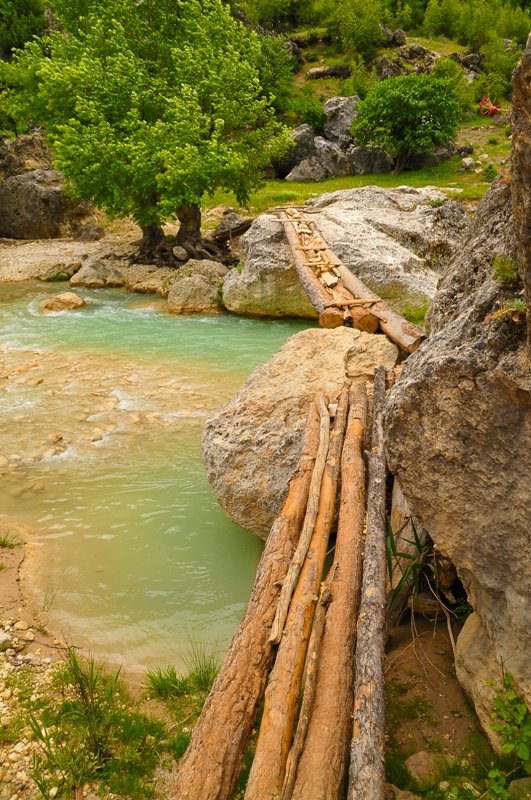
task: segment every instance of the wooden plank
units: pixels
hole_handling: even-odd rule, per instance
[[[303,521],[319,440],[320,418],[319,406],[321,401],[318,396],[310,406],[302,450],[297,470],[291,480],[285,502],[271,529],[257,572],[252,594],[246,613],[233,639],[223,665],[193,731],[189,747],[179,764],[170,795],[175,800],[228,800],[232,797],[241,766],[242,758],[248,743],[274,654],[274,649],[269,638],[280,585],[286,575]]]
[[[348,800],[385,800],[384,737],[385,704],[384,697],[384,648],[386,628],[386,469],[382,420],[386,386],[385,367],[380,366],[375,369],[374,380],[372,442],[369,460],[368,509],[361,598],[357,635],[354,713],[349,779]]]
[[[316,597],[321,582],[330,531],[334,518],[341,452],[348,408],[348,389],[344,387],[341,394],[330,439],[329,451],[322,481],[318,514],[311,542],[290,607],[283,634],[265,694],[264,708],[256,750],[247,785],[245,800],[277,800],[283,785],[288,755],[291,746],[306,654],[315,608]]]

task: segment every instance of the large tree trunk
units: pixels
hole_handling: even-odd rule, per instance
[[[152,256],[164,241],[164,233],[160,225],[155,224],[151,224],[146,226],[142,226],[142,239],[140,245],[140,251],[142,256]]]
[[[386,385],[385,367],[376,367],[374,380],[372,442],[369,464],[368,509],[361,598],[357,632],[354,716],[349,781],[348,800],[383,800],[385,791],[384,748],[384,648],[386,628],[386,467],[383,437],[382,419]]]
[[[357,383],[351,388],[349,417],[341,461],[341,499],[334,561],[326,582],[332,594],[332,601],[327,613],[325,629],[320,651],[314,704],[292,794],[293,800],[338,800],[342,798],[347,767],[354,698],[354,675],[353,664],[361,583],[365,518],[365,479],[364,444],[367,421],[367,397],[365,384]]]
[[[176,237],[176,244],[184,247],[188,250],[188,246],[195,248],[201,244],[201,210],[199,204],[182,204],[177,211],[177,216],[180,223],[180,227]]]
[[[193,732],[189,748],[180,762],[171,795],[176,800],[227,800],[231,797],[240,771],[242,758],[249,739],[275,650],[269,639],[281,583],[284,579],[297,542],[304,516],[318,447],[320,423],[319,407],[322,401],[322,395],[310,407],[304,443],[297,471],[290,482],[288,494],[280,513],[272,526],[258,570],[249,606]]]
[[[284,630],[265,695],[264,709],[256,751],[245,795],[245,800],[277,800],[284,782],[287,759],[292,740],[307,650],[315,609],[315,603],[321,581],[329,536],[334,516],[341,452],[348,409],[348,388],[342,388],[330,441],[329,452],[322,480],[320,502],[314,532],[292,601]]]

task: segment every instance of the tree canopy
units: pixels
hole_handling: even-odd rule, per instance
[[[12,65],[5,66],[11,87],[4,95],[2,103],[17,120],[44,124],[59,165],[76,194],[90,200],[116,218],[130,215],[145,230],[156,229],[182,209],[199,206],[203,194],[221,187],[234,191],[241,203],[260,182],[262,169],[288,145],[288,133],[277,121],[259,82],[260,45],[258,37],[232,18],[228,7],[219,0],[55,0],[54,9],[60,28],[16,54]]]
[[[446,144],[456,135],[460,114],[460,106],[454,89],[448,81],[430,76],[413,74],[388,79],[377,84],[369,91],[366,97],[357,107],[359,112],[353,123],[352,135],[360,145],[371,145],[383,148],[397,158],[397,169],[401,168],[411,153],[430,152],[437,146]]]

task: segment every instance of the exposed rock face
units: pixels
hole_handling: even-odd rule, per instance
[[[54,311],[58,311],[71,310],[86,306],[86,301],[74,292],[64,292],[46,300],[42,305],[42,309],[47,312]]]
[[[189,260],[187,264],[179,268],[171,283],[168,295],[168,312],[177,314],[214,313],[223,310],[220,301],[220,290],[224,278],[228,271],[227,267],[218,262],[207,260]]]
[[[327,177],[331,177],[345,175],[349,175],[349,163],[342,149],[336,144],[327,140],[322,137],[315,137],[313,143],[313,152],[311,156],[305,159],[292,169],[285,179],[288,181],[308,181],[321,180]]]
[[[326,117],[324,128],[325,135],[328,140],[338,145],[342,148],[346,148],[352,141],[351,131],[352,123],[356,115],[356,106],[359,101],[359,96],[341,97],[337,96],[329,99],[324,105],[324,110]]]
[[[476,647],[460,647],[459,674],[470,676],[465,683],[474,700],[484,692],[484,677],[475,669],[473,652],[492,650],[494,661],[512,673],[530,703],[531,687],[529,610],[531,603],[529,531],[529,509],[531,505],[531,482],[529,478],[529,454],[531,450],[531,375],[526,361],[525,318],[520,314],[496,314],[508,298],[518,296],[518,287],[496,283],[491,273],[494,256],[513,257],[510,187],[502,181],[495,184],[480,205],[468,239],[447,270],[429,316],[430,338],[406,363],[400,379],[390,393],[385,412],[386,445],[390,469],[398,478],[413,514],[429,532],[437,546],[452,559],[477,614]],[[489,677],[498,681],[499,671]]]
[[[369,147],[360,147],[352,144],[348,149],[346,153],[350,168],[350,174],[354,175],[358,175],[389,172],[393,169],[394,161],[392,157],[385,151],[379,148]]]
[[[51,152],[46,146],[41,134],[35,133],[20,136],[10,141],[5,141],[0,144],[0,170],[5,178],[36,170],[52,170],[53,158]]]
[[[298,164],[305,159],[314,155],[314,144],[315,134],[311,126],[307,124],[303,124],[294,129],[293,134],[293,146],[282,159],[278,160],[275,164],[275,172],[278,177],[283,178]]]
[[[399,294],[406,302],[415,303],[434,295],[438,277],[435,271],[442,267],[455,251],[468,222],[460,206],[433,189],[413,189],[405,187],[388,191],[374,186],[322,195],[309,203],[308,214],[341,260],[357,275],[373,289],[391,299]],[[233,271],[225,280],[222,299],[228,309],[235,312],[272,316],[316,316],[301,288],[291,261],[280,221],[275,216],[266,214],[258,218],[241,240],[243,272]]]
[[[314,80],[323,79],[333,77],[345,78],[349,76],[350,70],[348,66],[340,65],[335,66],[323,65],[325,66],[313,67],[306,74],[306,78]]]
[[[70,280],[70,285],[76,287],[94,288],[113,287],[118,287],[123,285],[123,278],[119,266],[109,261],[103,261],[97,260],[86,264],[77,271]]]
[[[52,170],[36,170],[6,178],[0,185],[0,236],[5,238],[24,239],[39,239],[60,237],[75,234],[79,225],[91,212],[90,206],[85,203],[73,203],[65,198],[62,173]]]
[[[524,284],[528,319],[528,354],[531,361],[531,34],[530,34],[520,63],[515,72],[513,80],[513,101],[512,176],[513,211],[519,271]]]
[[[259,217],[244,236],[240,240],[240,250],[245,266],[241,274],[236,268],[228,274],[223,285],[223,303],[227,309],[236,313],[247,313],[253,315],[279,317],[285,316],[316,317],[315,309],[311,305],[289,260],[288,250],[281,223],[277,217],[265,214]]]
[[[207,423],[203,437],[203,458],[208,477],[221,504],[228,515],[237,523],[265,538],[286,494],[289,480],[296,467],[300,453],[302,435],[311,398],[321,389],[331,398],[337,396],[344,381],[345,371],[370,377],[376,365],[382,364],[392,370],[397,358],[397,348],[385,336],[368,334],[352,329],[338,328],[333,330],[311,329],[295,335],[265,364],[257,368],[236,395]]]

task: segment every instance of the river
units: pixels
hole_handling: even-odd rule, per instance
[[[308,326],[307,321],[264,321],[226,315],[190,317],[168,316],[158,300],[117,290],[82,290],[87,306],[79,310],[44,314],[41,309],[43,299],[64,290],[63,285],[32,282],[0,285],[0,513],[29,527],[22,587],[50,629],[60,633],[65,640],[133,670],[170,663],[182,668],[193,641],[220,655],[225,650],[246,606],[263,543],[225,518],[208,485],[200,460],[200,436],[205,420],[231,396],[256,365],[263,362],[294,333]]]

